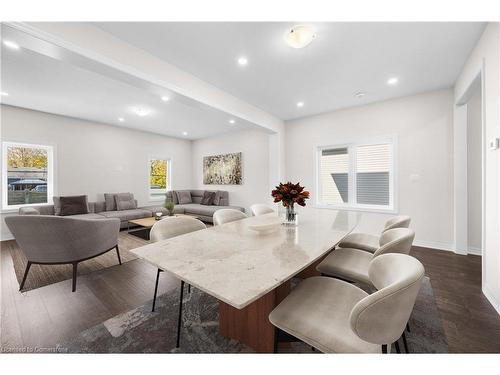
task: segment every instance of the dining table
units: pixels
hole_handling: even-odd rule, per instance
[[[258,353],[266,353],[273,352],[275,345],[275,330],[268,318],[269,314],[291,291],[291,279],[311,277],[319,274],[315,267],[339,242],[357,226],[362,216],[361,212],[315,208],[304,208],[298,212],[296,225],[286,225],[279,222],[272,228],[263,232],[257,231],[259,225],[281,220],[276,213],[255,216],[211,227],[142,246],[130,252],[161,270],[168,272],[186,283],[216,298],[219,304],[218,314],[219,326],[219,334],[227,338],[236,340],[248,346]]]

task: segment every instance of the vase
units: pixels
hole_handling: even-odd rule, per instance
[[[297,214],[295,211],[293,203],[292,205],[286,207],[285,217],[284,224],[287,225],[297,225],[298,220],[297,222],[298,216],[297,218]]]

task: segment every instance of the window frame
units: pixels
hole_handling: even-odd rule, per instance
[[[154,155],[150,155],[148,158],[147,167],[147,186],[148,198],[150,202],[159,202],[165,200],[165,194],[172,189],[172,172],[171,174],[172,168],[172,160],[170,157]],[[166,171],[167,175],[166,182],[166,189],[160,189],[154,190],[150,188],[151,176],[150,174],[151,170],[151,160],[163,160],[167,162]]]
[[[318,145],[314,147],[315,159],[315,195],[314,204],[316,208],[323,208],[341,210],[363,211],[370,212],[397,213],[398,208],[397,205],[398,200],[397,193],[398,189],[397,168],[397,135],[386,135],[388,136],[375,137],[359,140],[354,140],[341,142],[329,145]],[[379,144],[389,144],[391,151],[391,163],[389,173],[389,206],[361,204],[357,204],[357,183],[356,162],[357,155],[356,151],[357,147],[362,146],[376,145]],[[348,176],[349,185],[348,192],[349,201],[344,204],[329,204],[321,201],[322,193],[322,188],[320,179],[321,161],[322,151],[328,149],[335,149],[338,148],[347,148],[349,161]]]
[[[1,212],[12,212],[18,210],[19,208],[33,206],[43,206],[52,204],[53,198],[55,194],[55,168],[54,164],[55,146],[46,144],[38,144],[14,141],[2,141],[2,201]],[[8,159],[7,152],[9,147],[21,147],[45,149],[47,152],[47,203],[31,203],[12,205],[8,205]]]

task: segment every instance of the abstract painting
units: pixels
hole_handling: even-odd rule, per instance
[[[242,185],[242,154],[241,152],[235,153],[203,157],[203,166],[204,184],[219,185]]]

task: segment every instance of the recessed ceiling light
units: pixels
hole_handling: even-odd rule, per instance
[[[125,121],[123,117],[119,117],[118,120],[120,122],[124,122]]]
[[[296,106],[300,108],[304,106],[304,102],[300,101],[299,103],[298,101],[296,105],[298,105]]]
[[[0,91],[0,96],[8,96],[10,95],[6,92],[2,91],[1,93]]]
[[[234,119],[230,119],[229,122],[231,124],[235,124],[235,120]]]
[[[151,110],[147,108],[141,107],[136,107],[132,109],[132,110],[135,114],[141,117],[144,117],[150,114],[151,112]]]
[[[316,37],[315,31],[313,27],[309,25],[297,25],[286,31],[284,37],[285,41],[290,47],[295,48],[303,48],[310,44]]]
[[[162,96],[161,99],[162,101],[167,102],[171,99],[167,96]]]
[[[387,80],[387,84],[393,86],[397,84],[398,82],[398,78],[396,77],[392,77]]]
[[[361,91],[357,92],[354,95],[355,97],[359,99],[363,98],[366,94],[365,92]]]
[[[12,41],[6,40],[3,43],[5,46],[11,49],[18,50],[20,49],[20,46],[16,43]]]
[[[246,57],[242,56],[240,57],[239,57],[237,61],[239,65],[244,66],[246,66],[248,63],[248,59]]]
[[[183,132],[182,133],[183,136],[187,136],[189,134],[185,131]]]

